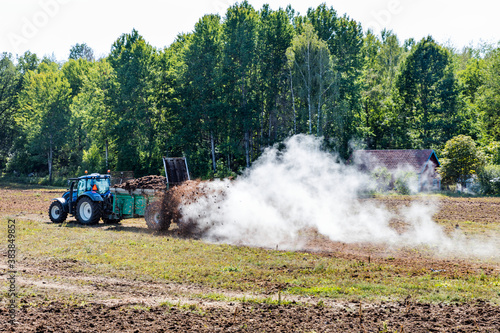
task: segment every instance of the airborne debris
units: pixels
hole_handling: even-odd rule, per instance
[[[194,180],[189,180],[180,184],[167,186],[166,177],[154,175],[149,175],[137,179],[133,179],[121,184],[114,186],[129,191],[133,191],[137,189],[152,189],[164,192],[157,194],[161,203],[161,209],[164,215],[164,220],[170,223],[177,223],[181,232],[187,235],[201,237],[205,231],[209,229],[210,225],[205,225],[202,229],[198,222],[190,218],[183,219],[182,208],[193,204],[201,199],[205,200],[209,198],[215,204],[221,201],[224,195],[222,190],[215,190],[210,186],[208,181]]]
[[[225,198],[225,193],[221,190],[217,190],[212,187],[209,181],[191,180],[184,182],[181,184],[171,188],[165,195],[163,201],[164,205],[163,210],[166,215],[178,224],[181,233],[192,236],[196,236],[200,237],[209,230],[212,225],[210,224],[206,224],[202,225],[197,219],[186,217],[182,210],[200,201],[206,200],[209,198],[213,198],[215,204],[221,201]]]

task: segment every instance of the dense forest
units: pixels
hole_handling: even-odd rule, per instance
[[[245,1],[228,8],[224,16],[206,15],[197,22],[192,32],[178,35],[174,43],[163,49],[155,49],[135,30],[118,37],[105,58],[95,59],[92,49],[85,43],[73,45],[68,60],[62,63],[48,57],[41,58],[29,51],[16,58],[4,52],[0,59],[0,171],[7,175],[35,174],[47,178],[77,176],[84,171],[133,170],[136,176],[161,173],[161,156],[186,156],[193,177],[221,177],[239,173],[256,159],[264,149],[298,133],[305,133],[324,138],[324,146],[346,159],[353,149],[365,148],[370,149],[431,148],[442,152],[447,141],[458,135],[470,136],[485,154],[498,157],[500,133],[500,49],[498,45],[482,45],[459,50],[438,43],[430,36],[419,41],[411,40],[400,41],[394,31],[364,31],[359,23],[325,5],[309,9],[305,15],[297,15],[292,7],[275,10],[266,5],[258,11]],[[500,164],[490,158],[490,164]]]

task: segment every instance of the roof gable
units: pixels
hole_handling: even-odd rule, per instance
[[[396,169],[411,167],[416,173],[422,173],[430,161],[435,167],[441,165],[433,149],[425,149],[423,150],[360,150],[354,151],[351,160],[363,170],[372,170],[378,167],[385,167],[389,170],[398,170]]]

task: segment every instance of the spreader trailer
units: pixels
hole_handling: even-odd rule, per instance
[[[111,176],[107,174],[99,174],[95,173],[68,180],[69,189],[62,197],[53,199],[49,208],[49,219],[55,223],[63,223],[66,219],[68,214],[74,216],[79,223],[87,225],[97,224],[101,218],[104,223],[116,223],[124,219],[144,217],[148,228],[155,230],[168,229],[171,221],[166,221],[162,208],[162,200],[165,193],[171,186],[179,184],[190,179],[186,158],[171,158],[163,157],[166,179],[165,190],[143,189],[139,188],[130,191],[123,188],[111,187]]]

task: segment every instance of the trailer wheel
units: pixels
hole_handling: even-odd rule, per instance
[[[101,217],[102,213],[102,209],[100,204],[85,196],[78,200],[76,207],[76,217],[78,222],[82,224],[89,225],[93,225],[98,223]]]
[[[160,201],[156,201],[149,204],[146,208],[145,213],[145,217],[146,223],[149,229],[157,231],[162,230],[167,230],[170,225],[170,221],[167,220],[163,211],[162,206]]]
[[[49,216],[50,220],[54,223],[61,223],[65,221],[67,217],[68,214],[64,210],[62,205],[60,201],[54,200],[51,204],[49,208]]]

